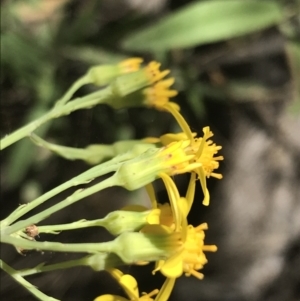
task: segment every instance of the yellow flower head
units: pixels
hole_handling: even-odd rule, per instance
[[[187,226],[183,226],[182,231],[178,232],[171,233],[169,237],[167,238],[169,245],[173,247],[173,254],[168,258],[163,260],[159,260],[156,265],[154,272],[160,270],[163,275],[167,277],[174,278],[180,277],[184,272],[186,276],[192,275],[199,279],[203,279],[203,274],[197,271],[203,268],[207,261],[204,251],[208,251],[215,252],[218,248],[214,245],[210,246],[208,245],[204,245],[204,239],[205,235],[203,230],[207,230],[207,225],[208,224],[204,223],[195,228],[191,225]]]
[[[170,73],[170,70],[168,70],[160,71],[159,69],[161,65],[161,64],[155,61],[151,61],[144,69],[145,73],[150,83],[152,84],[159,81],[165,77]]]
[[[115,108],[119,108],[144,105],[153,106],[159,108],[168,101],[169,98],[177,95],[177,91],[168,89],[174,83],[174,79],[172,78],[165,80],[161,80],[169,74],[170,70],[159,71],[160,64],[154,61],[149,63],[146,67],[139,69],[141,61],[139,58],[133,58],[124,61],[117,66],[122,75],[117,77],[111,84],[111,88],[113,95],[113,100],[109,100],[107,103]],[[172,105],[178,110],[180,108],[175,104]]]
[[[86,75],[86,82],[84,83],[91,83],[98,86],[101,86],[109,84],[118,77],[125,74],[132,73],[138,71],[143,60],[140,58],[130,58],[125,60],[118,64],[112,65],[100,65],[91,67],[88,71]]]
[[[103,295],[98,297],[93,301],[152,301],[154,300],[150,297],[157,295],[156,294],[160,291],[157,289],[148,294],[144,294],[144,295],[140,297],[137,282],[135,278],[128,274],[123,274],[120,270],[116,269],[108,269],[108,272],[117,280],[120,285],[124,290],[129,298],[129,299],[124,298],[124,297],[113,295]]]
[[[130,58],[123,61],[118,64],[120,65],[118,65],[121,71],[121,74],[124,74],[138,71],[140,68],[140,66],[144,59],[135,57],[134,58]]]
[[[169,98],[176,96],[179,93],[175,90],[171,90],[169,89],[173,84],[175,80],[173,79],[175,78],[171,78],[164,80],[160,81],[153,85],[145,89],[144,89],[143,93],[146,97],[144,103],[148,106],[163,110],[165,105],[169,102]],[[176,108],[176,110],[179,110],[179,106],[177,104],[173,103],[174,108]]]
[[[155,143],[159,142],[163,144],[172,141],[181,141],[182,145],[182,151],[187,155],[194,155],[194,157],[190,157],[190,161],[184,164],[189,168],[182,172],[192,172],[192,175],[188,190],[187,200],[189,204],[189,210],[193,201],[195,189],[194,190],[195,181],[193,173],[197,173],[204,195],[203,205],[209,205],[209,200],[210,198],[206,183],[206,178],[213,177],[218,179],[222,179],[222,175],[214,171],[219,167],[219,161],[224,160],[223,156],[216,156],[218,152],[222,147],[217,145],[211,140],[209,140],[213,135],[208,126],[203,129],[204,136],[200,138],[195,138],[195,133],[193,133],[189,130],[178,134],[168,134],[164,135],[159,138],[147,138],[143,141],[151,143]],[[168,146],[174,145],[175,142],[171,142]],[[175,175],[176,172],[166,174]],[[187,139],[189,134],[192,139]],[[182,116],[177,111],[178,116]]]
[[[204,245],[204,231],[208,228],[206,223],[202,224],[195,228],[190,225],[188,227],[186,218],[191,207],[194,195],[194,191],[195,185],[192,185],[191,183],[195,183],[195,174],[192,175],[188,191],[185,198],[181,197],[173,180],[167,174],[160,174],[167,190],[171,206],[168,204],[161,205],[156,203],[154,192],[152,185],[148,185],[147,190],[154,208],[158,207],[161,211],[160,216],[160,221],[159,225],[149,225],[144,227],[141,231],[150,237],[156,234],[158,238],[152,240],[153,245],[159,248],[165,250],[165,259],[158,260],[154,272],[160,270],[164,276],[171,278],[176,278],[180,276],[184,273],[188,276],[192,275],[199,279],[203,279],[203,274],[198,272],[207,261],[204,251],[217,251],[217,246],[212,246]]]
[[[213,252],[217,250],[216,245],[204,245],[204,232],[207,228],[207,224],[202,224],[195,228],[191,225],[187,226],[186,213],[184,209],[181,216],[181,225],[179,229],[162,225],[147,225],[139,232],[131,232],[123,233],[115,239],[109,248],[110,252],[114,253],[121,258],[124,263],[135,263],[156,261],[157,263],[154,272],[160,270],[162,274],[168,278],[179,278],[183,273],[187,276],[193,275],[197,278],[202,279],[203,275],[198,271],[203,268],[207,261],[204,251],[209,251]]]
[[[192,154],[188,155],[185,150],[190,143],[190,141],[186,140],[185,141],[173,142],[166,146],[161,148],[159,153],[157,153],[157,157],[161,159],[162,172],[166,171],[165,172],[170,175],[174,175],[178,174],[185,173],[194,169],[197,165],[190,163],[194,157]]]
[[[115,175],[118,179],[119,185],[129,190],[134,190],[142,187],[152,182],[159,177],[159,173],[165,173],[169,175],[174,175],[189,172],[201,166],[201,163],[193,162],[194,154],[187,154],[186,150],[191,141],[187,140],[172,143],[162,148],[149,148],[146,152],[135,158],[127,161],[122,164]]]
[[[194,169],[199,178],[204,194],[204,198],[203,205],[209,205],[209,193],[207,189],[206,182],[206,178],[213,177],[218,179],[222,179],[222,175],[213,171],[219,167],[219,161],[224,160],[223,156],[215,156],[222,147],[217,145],[208,139],[212,137],[213,133],[211,132],[209,127],[204,127],[203,132],[204,134],[202,138],[196,138],[192,144],[191,143],[192,152],[195,156],[195,161],[201,164],[201,167]]]

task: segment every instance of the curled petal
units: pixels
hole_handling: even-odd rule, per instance
[[[168,258],[162,266],[160,270],[163,275],[169,278],[177,278],[181,276],[183,272],[183,262],[181,257],[181,253],[178,253]]]
[[[155,301],[166,301],[168,300],[171,293],[175,284],[176,278],[167,278],[164,283],[157,296],[156,295]]]
[[[122,276],[119,282],[119,283],[122,287],[126,293],[129,297],[129,298],[134,300],[135,298],[137,299],[139,298],[139,294],[137,282],[133,276],[126,274]]]
[[[93,300],[96,301],[129,301],[129,300],[123,297],[117,295],[113,295],[107,294],[108,295],[103,295],[98,297],[95,299]]]

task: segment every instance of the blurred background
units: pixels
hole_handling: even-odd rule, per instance
[[[219,168],[225,177],[222,181],[210,179],[208,185],[211,192],[211,205],[207,208],[201,205],[203,195],[200,186],[188,221],[194,225],[208,221],[207,244],[218,244],[218,253],[208,254],[209,261],[204,270],[205,280],[180,277],[169,301],[300,301],[300,33],[300,0],[228,0],[224,1],[140,0],[32,0],[27,1],[1,1],[1,137],[45,113],[76,79],[93,65],[115,63],[127,57],[140,56],[148,62],[154,59],[160,61],[163,69],[170,69],[176,79],[175,88],[180,92],[175,100],[181,107],[181,111],[193,131],[202,134],[202,127],[209,125],[214,133],[214,142],[224,147],[220,153],[226,158]],[[48,141],[72,147],[84,147],[90,144],[109,144],[117,140],[136,139],[178,131],[177,125],[169,114],[145,108],[134,108],[115,111],[106,105],[100,105],[90,110],[81,110],[48,123],[36,132]],[[33,145],[27,138],[2,151],[1,170],[1,219],[5,217],[20,204],[28,202],[41,194],[89,168],[84,162],[76,161],[70,162]],[[104,272],[94,272],[87,268],[74,268],[26,278],[45,293],[61,300],[92,300],[98,295],[108,293],[123,294],[121,288]],[[48,218],[43,224],[66,223],[84,218],[89,219],[100,218],[128,203],[148,204],[145,191],[130,193],[122,189],[112,188],[96,194]],[[46,252],[29,252],[21,256],[13,247],[1,245],[1,258],[16,269],[32,267],[41,262],[54,263],[79,257],[74,254]],[[39,240],[58,240],[64,242],[91,242],[112,239],[103,229],[92,228],[62,233],[57,236],[41,235]],[[122,271],[138,276],[140,291],[148,292],[162,285],[163,276],[150,274],[153,266],[144,267],[126,266]],[[5,273],[1,273],[1,300],[35,300]],[[174,178],[183,195],[188,182],[188,176]],[[159,181],[156,185],[158,200],[163,203],[167,199],[162,185]],[[77,92],[76,97],[93,91],[94,87],[86,86]],[[49,201],[50,205],[70,194],[70,190]]]

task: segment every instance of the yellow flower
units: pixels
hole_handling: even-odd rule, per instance
[[[176,279],[167,279],[160,291],[157,289],[153,290],[152,292],[148,294],[144,293],[140,296],[136,279],[128,274],[123,274],[120,270],[116,269],[108,269],[108,271],[119,283],[126,293],[129,299],[120,296],[107,294],[98,297],[93,301],[154,301],[152,297],[156,295],[155,301],[163,301],[167,301],[173,288]]]
[[[180,277],[184,272],[186,276],[192,275],[199,279],[203,279],[203,274],[197,271],[203,268],[207,261],[204,251],[208,251],[215,252],[218,248],[214,245],[204,245],[204,239],[205,235],[203,230],[207,230],[207,225],[208,224],[204,223],[195,228],[192,226],[183,225],[181,232],[175,232],[171,234],[167,239],[169,247],[173,246],[173,254],[166,259],[157,261],[155,270],[152,272],[154,273],[159,270],[163,275],[167,277],[174,278]]]
[[[182,150],[188,155],[196,155],[190,159],[190,167],[194,166],[194,169],[190,168],[192,174],[188,190],[189,192],[188,200],[190,208],[194,197],[195,185],[195,174],[197,175],[200,181],[204,196],[203,205],[209,205],[209,200],[210,198],[206,183],[206,178],[214,177],[218,179],[222,179],[222,174],[214,172],[219,166],[219,162],[225,158],[222,156],[216,156],[218,152],[222,147],[217,145],[211,140],[209,140],[213,135],[209,127],[203,127],[203,133],[204,133],[203,137],[197,138],[195,136],[196,134],[191,132],[187,125],[187,130],[181,133],[173,134],[166,134],[158,138],[151,137],[143,140],[145,142],[152,143],[156,143],[160,142],[161,144],[172,143],[172,141],[183,141],[183,145],[186,147]],[[194,164],[197,163],[200,165],[197,168]],[[188,138],[190,135],[191,139]],[[181,116],[178,111],[179,116]]]
[[[146,226],[140,231],[148,235],[155,234],[165,235],[165,244],[167,259],[158,260],[154,272],[160,270],[163,275],[167,277],[176,278],[180,276],[184,273],[188,276],[192,275],[199,279],[203,279],[203,274],[198,272],[207,261],[204,251],[216,251],[218,247],[214,246],[204,245],[204,230],[208,228],[206,223],[202,224],[195,228],[191,225],[187,226],[187,216],[193,201],[195,189],[195,173],[193,173],[189,187],[185,198],[181,197],[173,180],[167,174],[160,174],[167,190],[171,206],[167,204],[161,205],[157,205],[155,199],[154,190],[148,188],[150,198],[152,203],[155,204],[154,208],[158,207],[161,211],[160,216],[160,227]]]
[[[178,192],[173,187],[169,187],[168,193],[174,215],[170,213],[168,206],[160,207],[161,212],[159,224],[149,224],[143,227],[139,233],[135,232],[122,232],[114,241],[110,242],[104,243],[105,247],[103,250],[114,253],[120,257],[124,263],[135,263],[155,261],[157,262],[154,272],[160,270],[162,274],[168,278],[179,278],[183,273],[187,276],[193,275],[199,279],[203,279],[203,275],[198,271],[208,262],[203,251],[209,251],[213,252],[217,250],[217,246],[204,245],[204,230],[207,229],[207,224],[202,224],[195,228],[190,225],[188,227],[186,218],[189,209],[189,205],[185,198],[181,198],[177,196]],[[117,299],[106,299],[97,299],[97,301],[112,300],[119,300]],[[163,180],[169,179],[167,175],[163,175]],[[130,299],[133,300],[141,300],[139,299]],[[173,204],[175,200],[177,203]]]
[[[190,209],[194,198],[195,186],[195,173],[200,181],[204,196],[203,205],[209,205],[210,198],[206,183],[206,178],[213,177],[218,179],[222,179],[222,174],[214,172],[219,166],[219,161],[224,160],[223,156],[216,156],[218,152],[222,147],[217,145],[211,140],[209,140],[213,135],[209,127],[203,127],[203,137],[195,138],[195,133],[189,132],[191,131],[175,134],[167,134],[157,138],[147,138],[143,141],[150,143],[157,143],[159,142],[163,144],[170,142],[169,146],[175,143],[170,141],[181,141],[182,145],[181,149],[185,156],[194,155],[194,157],[190,157],[190,161],[184,163],[192,174],[188,190],[188,197],[187,197]],[[193,139],[187,139],[189,134]],[[174,174],[166,173],[170,175],[175,175],[176,171],[172,173]],[[194,164],[200,164],[197,166]],[[184,171],[188,173],[188,170]]]
[[[132,73],[138,71],[143,60],[140,58],[130,58],[123,61],[118,64],[112,65],[100,65],[94,66],[90,68],[85,76],[85,83],[91,83],[95,85],[100,86],[106,85],[110,83],[118,77],[125,74]]]
[[[213,171],[219,167],[219,161],[224,159],[223,156],[215,156],[222,147],[217,145],[208,139],[212,137],[213,133],[211,132],[209,127],[204,127],[203,132],[204,134],[202,138],[196,138],[191,145],[192,149],[192,154],[195,154],[195,161],[202,165],[193,171],[197,174],[201,184],[204,195],[203,205],[209,205],[209,198],[210,200],[209,194],[206,183],[206,178],[213,177],[218,179],[222,179],[222,175]]]
[[[139,69],[139,65],[141,60],[137,58],[133,58],[121,63],[118,67],[120,73],[120,68],[123,75],[117,77],[110,85],[113,96],[111,100],[107,101],[107,103],[116,109],[126,107],[139,106],[147,104],[143,95],[143,89],[147,90],[151,95],[154,94],[159,96],[159,101],[163,102],[166,97],[172,97],[178,93],[174,90],[168,90],[168,87],[174,83],[174,79],[166,80],[162,80],[170,72],[169,70],[159,71],[160,64],[154,61],[149,63],[146,67]],[[146,88],[149,87],[149,90]],[[154,95],[152,97],[153,100]]]
[[[161,64],[155,61],[151,61],[144,69],[145,73],[150,83],[152,84],[159,81],[165,77],[170,73],[170,70],[168,70],[160,71],[159,69],[161,65]]]
[[[201,166],[201,164],[193,161],[195,155],[191,153],[187,155],[186,148],[190,145],[190,141],[186,140],[172,143],[163,148],[150,148],[145,152],[139,156],[123,163],[118,170],[115,175],[120,186],[122,186],[129,190],[134,190],[142,187],[152,182],[159,177],[159,173],[165,173],[169,175],[174,175],[189,172]]]
[[[145,105],[153,107],[157,109],[164,109],[164,106],[169,102],[169,98],[175,96],[179,93],[175,90],[171,90],[169,89],[172,84],[173,86],[174,80],[175,82],[174,78],[168,78],[170,79],[162,80],[151,86],[145,89],[144,88],[143,94],[146,96],[145,101]],[[179,111],[179,107],[177,104],[173,103],[174,108]]]

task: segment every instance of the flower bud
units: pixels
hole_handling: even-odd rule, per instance
[[[90,83],[91,83],[97,86],[103,86],[108,84],[114,80],[114,79],[123,74],[128,74],[136,71],[139,70],[141,64],[143,60],[140,58],[129,58],[116,65],[103,65],[95,66],[89,69],[87,75],[86,75],[89,79]]]
[[[116,236],[121,234],[125,232],[133,232],[138,231],[142,228],[148,224],[159,224],[159,219],[160,209],[154,209],[152,210],[148,210],[139,212],[133,211],[120,210],[109,213],[101,222],[101,226],[102,225],[112,234]]]

